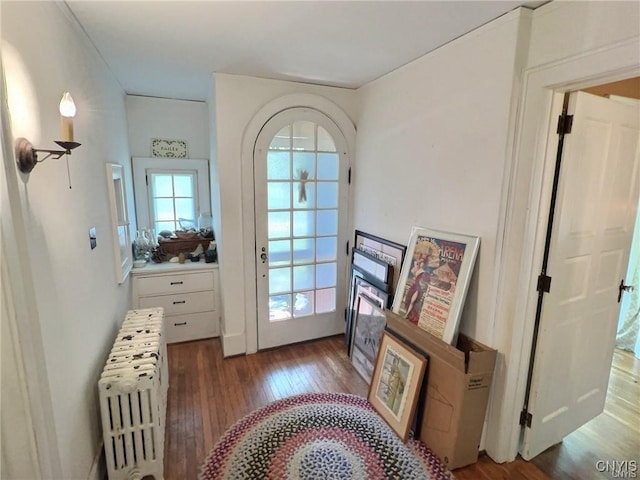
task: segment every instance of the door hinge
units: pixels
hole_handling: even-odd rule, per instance
[[[548,293],[550,292],[550,288],[551,282],[552,277],[548,276],[544,274],[540,274],[538,278],[537,287],[537,291],[541,293],[543,292]]]
[[[346,250],[345,252],[348,257],[349,255],[349,241],[347,241],[346,244]]]
[[[564,134],[570,134],[572,129],[573,115],[564,114],[559,116],[558,121],[557,130],[557,134],[561,135]]]
[[[145,175],[145,182],[148,187],[148,175]]]
[[[349,167],[348,172],[348,184],[351,184],[351,176],[352,172],[351,167]]]
[[[525,409],[524,408],[521,412],[520,419],[520,425],[522,426],[526,426],[530,428],[532,423],[532,414],[530,413]]]

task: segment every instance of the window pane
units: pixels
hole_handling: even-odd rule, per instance
[[[337,237],[321,237],[316,239],[317,251],[317,261],[320,262],[335,261],[337,257]]]
[[[293,211],[293,237],[306,237],[313,236],[315,231],[314,218],[314,211]]]
[[[288,152],[269,151],[267,154],[267,180],[290,179],[291,174],[290,169],[290,153]]]
[[[290,126],[288,125],[281,129],[274,137],[270,145],[269,149],[285,149],[290,150]]]
[[[175,198],[176,217],[179,219],[187,219],[195,222],[196,218],[195,211],[195,203],[193,198]]]
[[[269,266],[280,266],[289,265],[291,262],[291,244],[290,240],[279,240],[277,241],[269,241],[268,254]]]
[[[289,209],[291,205],[291,182],[268,182],[268,210],[285,209]]]
[[[315,123],[306,121],[298,121],[293,123],[293,150],[307,150],[311,151],[315,150]]]
[[[173,197],[172,175],[152,174],[152,195],[155,197]]]
[[[318,182],[317,187],[317,208],[338,208],[338,186],[337,182]]]
[[[174,176],[174,195],[177,197],[194,197],[193,175],[187,174],[179,174]]]
[[[170,221],[172,222],[155,222],[155,229],[156,233],[160,233],[162,231],[166,230],[171,232],[175,230],[175,222]]]
[[[320,264],[316,265],[316,288],[332,287],[336,285],[336,263],[327,263],[325,264]]]
[[[308,265],[304,266],[293,267],[293,290],[297,290],[314,289],[314,279],[315,269],[313,265]]]
[[[318,154],[318,159],[317,178],[323,180],[338,180],[338,154]]]
[[[270,321],[274,321],[286,319],[291,318],[291,294],[285,295],[275,295],[269,297],[269,315]]]
[[[321,211],[317,211],[317,236],[324,236],[337,235],[337,229],[338,221],[337,210],[325,210]]]
[[[293,171],[294,179],[298,180],[301,179],[302,171],[306,171],[308,174],[307,179],[311,180],[316,178],[315,173],[315,153],[309,153],[293,152]]]
[[[287,238],[291,236],[290,216],[290,212],[270,212],[268,215],[268,239],[281,238]]]
[[[297,239],[293,241],[293,264],[309,263],[313,263],[315,258],[314,247],[314,239]]]
[[[316,293],[316,313],[324,313],[328,312],[335,311],[336,305],[336,288],[329,288],[331,289],[317,290]]]
[[[301,183],[297,182],[294,185],[294,197],[293,208],[300,209],[306,209],[315,208],[316,186],[315,182],[306,182],[304,185],[304,193],[306,196],[306,200],[303,198],[301,188]]]
[[[175,219],[174,215],[173,200],[169,199],[156,198],[154,201],[154,208],[155,220],[159,221],[166,220],[173,220]]]
[[[298,317],[312,315],[314,310],[314,291],[308,291],[306,292],[300,292],[294,294],[295,298],[294,309],[294,317]]]
[[[322,127],[318,125],[318,133],[317,131],[318,139],[318,148],[317,146],[318,151],[335,152],[336,148],[332,136]]]
[[[275,268],[269,270],[269,293],[271,294],[289,292],[291,291],[291,270],[290,266],[285,268]]]

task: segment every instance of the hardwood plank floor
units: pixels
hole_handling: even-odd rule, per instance
[[[168,399],[164,470],[166,480],[184,480],[197,478],[200,466],[215,443],[228,427],[248,413],[275,400],[302,393],[334,391],[366,396],[368,386],[352,366],[345,350],[342,335],[314,341],[270,350],[251,355],[223,359],[219,339],[210,339],[168,346],[170,385]],[[453,471],[458,480],[498,480],[503,479],[542,480],[550,478],[590,478],[576,475],[585,473],[575,465],[576,460],[564,461],[568,454],[563,450],[554,453],[551,449],[541,455],[547,458],[542,462],[527,462],[519,458],[514,462],[498,465],[484,454],[476,464]],[[623,416],[633,428],[633,420],[625,415],[631,404],[637,406],[638,395],[626,394],[628,384],[612,382],[620,398],[612,408],[612,416]],[[624,367],[630,371],[625,382],[633,382],[633,367],[637,386],[637,365]],[[579,442],[571,451],[584,447]],[[588,437],[594,439],[594,433],[589,433]]]

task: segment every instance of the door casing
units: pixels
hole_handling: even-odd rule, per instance
[[[514,122],[515,127],[513,147],[514,162],[505,176],[506,208],[498,259],[493,344],[504,354],[503,366],[497,368],[488,415],[484,445],[489,456],[498,463],[514,460],[517,454],[520,436],[519,417],[525,394],[528,367],[537,300],[536,284],[544,248],[546,232],[546,215],[548,211],[557,143],[555,127],[562,103],[553,97],[561,97],[565,92],[633,77],[640,75],[639,48],[636,38],[581,54],[550,65],[524,71],[523,92]],[[524,218],[521,212],[528,212]],[[510,296],[503,292],[513,292]]]
[[[255,261],[255,229],[253,159],[255,145],[259,132],[271,117],[280,112],[295,107],[311,108],[319,111],[326,115],[339,127],[345,138],[347,145],[347,162],[351,167],[355,153],[356,130],[352,120],[342,108],[327,98],[312,94],[296,93],[279,97],[265,104],[253,117],[249,122],[243,136],[241,158],[242,180],[242,264],[244,283],[244,289],[235,301],[242,301],[244,306],[245,330],[242,334],[230,339],[225,331],[224,318],[222,328],[224,351],[225,356],[243,353],[257,353],[257,319]],[[350,209],[348,208],[347,229],[353,229]],[[348,201],[351,205],[351,191]]]

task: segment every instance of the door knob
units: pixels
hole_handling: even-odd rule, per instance
[[[630,292],[634,291],[634,286],[632,285],[625,285],[624,283],[624,279],[622,279],[620,284],[619,287],[618,303],[620,303],[623,291]]]
[[[260,256],[261,260],[262,258],[262,263],[265,263],[267,259],[268,258],[266,253],[262,253]]]

